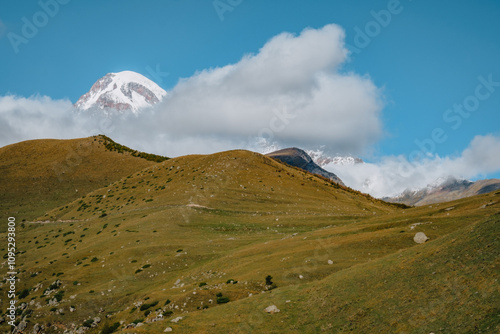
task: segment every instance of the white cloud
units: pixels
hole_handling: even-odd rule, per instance
[[[436,156],[421,161],[410,163],[404,156],[395,156],[383,157],[378,163],[368,163],[349,166],[328,165],[324,168],[335,173],[349,186],[377,197],[392,196],[400,193],[407,189],[418,189],[433,183],[440,178],[446,178],[451,175],[457,178],[474,179],[478,177],[483,177],[489,173],[500,171],[500,138],[492,135],[476,136],[459,157],[442,157]]]
[[[261,135],[271,142],[275,141],[285,145],[327,145],[333,151],[347,151],[359,154],[371,143],[380,137],[383,129],[378,115],[382,107],[380,92],[368,78],[351,73],[340,73],[339,66],[347,60],[347,51],[344,46],[344,31],[336,25],[328,25],[320,29],[306,29],[298,37],[288,33],[280,34],[265,44],[257,54],[244,56],[237,64],[202,71],[180,82],[170,93],[158,114],[161,126],[170,134],[179,137],[207,135],[243,140]]]
[[[271,39],[255,54],[245,56],[237,63],[218,68],[204,70],[180,81],[170,92],[166,100],[148,112],[127,118],[116,117],[111,120],[112,125],[102,131],[119,141],[123,139],[124,144],[144,150],[171,156],[193,153],[209,153],[218,150],[238,148],[256,148],[257,137],[265,138],[269,144],[275,142],[283,146],[299,146],[310,149],[325,144],[325,151],[361,154],[380,138],[383,126],[378,115],[382,108],[381,93],[369,78],[352,73],[342,73],[339,68],[347,59],[347,50],[344,46],[344,32],[339,26],[331,24],[319,29],[306,29],[297,36],[287,33],[283,33]],[[45,97],[19,98],[7,96],[0,100],[0,117],[5,131],[0,138],[0,144],[27,139],[49,137],[63,138],[94,134],[94,130],[103,128],[98,121],[85,119],[82,115],[73,116],[70,101],[55,101]]]

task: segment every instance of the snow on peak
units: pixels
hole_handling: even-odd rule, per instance
[[[164,90],[151,80],[138,73],[130,71],[123,71],[116,73],[109,73],[95,82],[90,91],[80,97],[80,99],[75,103],[75,107],[82,111],[93,109],[117,111],[131,111],[135,114],[142,109],[149,107],[161,101],[167,94]]]
[[[308,149],[307,153],[313,160],[317,164],[322,167],[326,166],[330,164],[337,165],[352,165],[360,163],[364,163],[362,159],[351,156],[340,156],[342,155],[332,157],[325,155],[323,151],[319,150],[313,151]]]

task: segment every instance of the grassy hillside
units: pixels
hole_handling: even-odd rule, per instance
[[[279,215],[286,220],[288,216],[310,218],[313,222],[318,216],[348,219],[392,212],[397,208],[398,204],[389,204],[341,186],[296,168],[285,165],[265,156],[247,151],[230,151],[206,156],[188,156],[175,158],[133,174],[77,200],[66,207],[57,208],[39,219],[57,220],[62,219],[86,219],[103,215],[122,215],[132,212],[180,207],[193,207],[230,214],[237,213],[259,216]],[[322,219],[322,224],[328,222]]]
[[[42,215],[48,210],[64,204],[93,190],[100,188],[134,172],[155,164],[153,160],[157,160],[158,156],[142,154],[115,143],[104,135],[87,138],[70,140],[32,140],[10,145],[0,148],[0,212],[2,216],[14,216],[19,220],[30,220]]]
[[[116,323],[116,333],[162,333],[168,327],[179,333],[304,333],[327,332],[384,333],[495,333],[499,330],[497,281],[498,273],[500,192],[483,195],[448,203],[416,208],[402,208],[382,202],[257,154],[245,151],[231,151],[205,156],[195,155],[171,159],[136,172],[52,210],[35,222],[20,226],[17,238],[20,300],[29,304],[17,317],[26,321],[30,331],[36,323],[44,325],[46,333],[62,333],[66,330],[88,327],[86,333],[109,333]],[[424,232],[431,240],[419,245],[412,240],[416,232]],[[267,314],[263,309],[274,304],[282,311],[275,314]],[[0,307],[5,310],[7,299],[1,296]],[[271,276],[272,284],[266,284],[266,276]],[[6,272],[6,262],[0,266]]]

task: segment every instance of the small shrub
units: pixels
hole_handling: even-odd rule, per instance
[[[155,301],[151,303],[146,303],[141,305],[140,310],[143,311],[147,310],[148,309],[157,305],[158,303],[158,301]]]
[[[97,259],[99,258],[95,257],[91,259],[91,262],[96,262],[99,260]]]
[[[141,323],[145,320],[142,318],[140,319],[136,319],[133,321],[131,322],[135,324]]]
[[[228,297],[218,297],[217,300],[217,304],[229,303],[228,302],[230,301]]]
[[[216,294],[216,297],[222,297],[222,293],[220,292]]]
[[[146,318],[150,313],[151,315],[151,310],[146,310],[144,314]]]
[[[64,291],[58,291],[54,296],[54,298],[58,301],[56,302],[60,302],[62,300],[64,293]]]
[[[19,294],[18,298],[21,299],[26,298],[29,294],[29,289],[26,289],[22,290]]]
[[[89,320],[85,320],[83,323],[83,326],[88,328],[92,328],[91,327],[94,322],[92,319],[87,319]]]
[[[199,283],[199,287],[202,287],[208,284],[204,282],[200,282],[202,283]]]
[[[119,328],[120,324],[119,322],[115,322],[114,324],[110,326],[111,325],[105,324],[104,326],[102,330],[101,329],[101,334],[109,334],[114,332]]]
[[[74,285],[78,285],[78,281],[74,281],[73,284]]]
[[[170,299],[167,299],[164,305],[167,305],[171,303]]]

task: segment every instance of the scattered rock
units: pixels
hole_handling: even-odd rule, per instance
[[[171,320],[171,322],[176,323],[183,319],[183,317],[179,317],[181,316],[177,317]]]
[[[36,323],[33,328],[33,334],[39,334],[43,332],[44,326],[42,325],[38,325],[40,324]]]
[[[303,279],[304,278],[303,275],[299,275],[299,279]]]
[[[272,314],[280,312],[280,311],[277,307],[276,305],[270,305],[272,306],[268,306],[265,310],[265,312]]]
[[[416,243],[421,244],[425,243],[425,242],[430,239],[422,232],[417,232],[419,233],[416,233],[413,239]]]
[[[328,264],[331,265],[333,264],[333,261],[332,260],[328,260]]]
[[[170,327],[166,327],[168,328],[165,328],[164,332],[171,332],[174,330]]]

